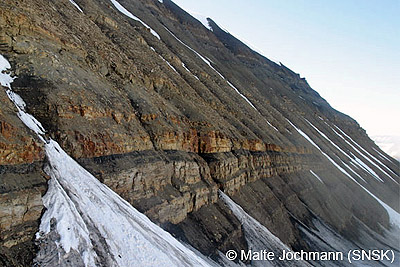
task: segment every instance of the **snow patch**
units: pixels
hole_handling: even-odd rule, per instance
[[[10,84],[12,83],[14,79],[10,74],[6,73],[3,73],[7,70],[11,68],[11,66],[8,61],[9,60],[5,59],[1,54],[0,57],[0,84],[5,87],[10,88]]]
[[[60,236],[60,240],[55,242],[56,246],[67,253],[73,249],[81,256],[85,266],[94,266],[101,256],[97,254],[101,247],[106,248],[106,252],[101,257],[111,263],[112,266],[207,266],[214,265],[214,263],[178,241],[168,233],[150,221],[146,216],[135,209],[127,202],[74,161],[54,140],[43,140],[44,130],[40,123],[32,116],[24,111],[25,104],[21,98],[11,90],[12,77],[2,72],[11,67],[6,59],[0,55],[0,83],[7,88],[7,94],[15,105],[22,120],[28,127],[35,131],[45,144],[45,149],[48,160],[48,165],[45,169],[46,173],[51,177],[48,190],[43,199],[46,210],[41,220],[40,231],[37,235],[39,239],[51,231],[55,231]],[[50,257],[54,257],[54,251],[50,251]],[[59,258],[59,262],[62,266],[63,259]],[[32,121],[24,120],[25,116]]]
[[[193,52],[208,65],[213,69],[215,70],[212,66],[210,61],[204,57],[181,40],[167,28],[164,25],[165,30],[169,33],[179,42],[187,48]]]
[[[352,142],[359,148],[368,156],[365,156],[361,151],[354,146],[341,135],[331,127],[331,129],[349,145],[360,155],[369,162],[377,168],[383,173],[396,183],[400,184],[395,180],[385,171],[368,157],[369,156],[377,162],[381,164],[384,168],[391,172],[396,176],[399,176],[393,172],[393,171],[380,161],[363,148],[349,136],[343,131],[338,127],[335,124],[334,127],[338,130]]]
[[[357,183],[358,183],[348,172],[339,165],[328,155],[324,152],[322,150],[308,135],[298,128],[291,122],[287,119],[286,119],[296,130],[300,135],[301,135],[315,147],[330,161],[333,165],[352,180]],[[352,169],[348,167],[348,165],[343,162],[340,158],[338,158],[342,163],[344,165],[350,169],[352,172]],[[360,177],[364,182],[365,180],[355,173],[358,177]]]
[[[315,144],[313,140],[306,134],[301,130],[294,125],[291,121],[286,118],[286,119],[292,127],[296,129],[297,132],[301,135],[315,147],[322,152],[322,151],[317,144]]]
[[[354,154],[353,157],[352,157],[345,152],[338,146],[332,141],[331,141],[329,137],[328,137],[323,133],[315,126],[310,122],[306,119],[305,119],[308,123],[311,126],[323,137],[329,142],[344,155],[348,157],[353,165],[357,165],[368,173],[377,180],[383,183],[385,181],[381,179],[378,174],[363,162],[357,157]],[[354,170],[353,173],[355,173]],[[362,179],[362,180],[366,181],[363,179]],[[358,174],[357,175],[360,177]],[[354,156],[354,160],[353,158]]]
[[[248,98],[241,93],[236,87],[211,65],[211,62],[189,46],[182,41],[176,36],[167,28],[164,25],[164,27],[175,39],[186,47],[193,52],[201,59],[212,69],[224,80],[228,83],[228,85],[236,91],[250,106],[258,112],[260,113],[257,109]]]
[[[314,143],[311,138],[302,131],[299,129],[292,123],[287,119],[286,119],[302,136],[318,149],[319,149],[322,154],[336,167],[343,173],[347,176],[364,190],[379,202],[383,208],[385,208],[390,218],[390,220],[391,224],[396,226],[400,228],[400,214],[385,203],[373,194],[362,185],[355,179],[345,170],[340,166],[331,158],[319,148],[319,146]],[[342,163],[343,164],[355,174],[359,176],[362,179],[358,174],[353,171],[350,167],[338,158]]]
[[[175,67],[172,66],[169,61],[168,61],[163,57],[160,55],[159,55],[161,59],[165,62],[166,62],[167,65],[174,71],[179,74],[177,70],[176,71]]]
[[[311,170],[310,169],[310,173],[314,176],[322,183],[324,183],[322,179],[314,172]]]
[[[160,58],[165,62],[166,62],[167,65],[174,71],[179,74],[179,72],[174,68],[176,67],[173,67],[171,63],[162,56],[158,54],[154,47],[150,46],[150,48],[153,52],[157,53]]]
[[[6,93],[11,101],[14,103],[17,108],[18,112],[18,117],[23,121],[26,126],[36,133],[43,142],[44,140],[45,131],[40,122],[38,121],[31,115],[26,113],[25,110],[26,105],[22,98],[11,90],[11,84],[15,78],[10,76],[12,75],[5,73],[11,67],[7,59],[0,55],[0,84],[7,88]]]
[[[160,40],[162,40],[161,39],[158,33],[149,26],[144,22],[140,19],[134,15],[126,9],[118,2],[115,0],[110,0],[112,3],[118,10],[119,11],[128,17],[134,20],[138,21],[144,26],[149,29],[152,34],[157,38]]]
[[[226,80],[229,86],[233,88],[249,105],[258,112],[260,113],[257,109],[248,98],[241,93],[235,86],[224,77],[220,74],[224,80]]]
[[[187,72],[191,73],[191,72],[182,61],[182,66]]]
[[[372,193],[363,186],[361,184],[357,184],[363,189],[376,200],[377,200],[380,205],[387,211],[390,221],[391,225],[396,227],[400,229],[400,214]]]
[[[268,125],[269,125],[278,132],[280,131],[268,121],[267,120]]]
[[[75,1],[71,0],[68,1],[75,6],[82,14],[83,12],[83,11]]]
[[[377,149],[373,148],[374,151],[378,153],[381,159],[391,161],[393,161],[387,157],[387,156],[383,154],[379,151]],[[374,139],[375,143],[377,143],[376,139],[375,141]],[[378,143],[377,145],[380,147],[381,147]],[[400,160],[400,159],[398,160],[399,162]]]
[[[248,242],[249,250],[258,251],[262,250],[273,251],[277,255],[281,255],[283,250],[288,251],[292,251],[289,247],[284,244],[280,239],[273,234],[264,226],[248,214],[237,204],[223,192],[219,190],[219,196],[231,210],[243,226],[245,239]],[[310,266],[303,261],[296,261],[295,265],[289,261],[282,261],[280,266]],[[274,266],[271,262],[263,261],[256,261],[252,261],[252,266]]]
[[[6,92],[10,100],[14,103],[17,108],[18,112],[18,116],[25,125],[30,129],[36,133],[39,138],[43,141],[45,141],[44,134],[45,136],[45,131],[43,127],[40,122],[36,120],[33,116],[25,112],[25,103],[20,96],[9,89],[7,89]]]

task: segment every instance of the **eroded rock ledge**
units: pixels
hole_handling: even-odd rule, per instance
[[[181,222],[186,218],[188,213],[199,210],[203,206],[214,203],[218,200],[217,191],[221,189],[228,194],[233,195],[245,185],[263,178],[267,178],[278,175],[293,173],[306,169],[312,164],[312,155],[271,151],[259,152],[254,152],[243,150],[221,153],[201,154],[179,151],[159,151],[150,150],[138,152],[87,159],[79,159],[80,163],[102,181],[125,199],[145,213],[153,220],[161,224],[169,222],[176,224]]]

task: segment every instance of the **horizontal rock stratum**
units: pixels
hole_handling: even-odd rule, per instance
[[[13,90],[26,101],[26,110],[42,123],[48,137],[58,142],[64,150],[103,183],[156,223],[179,239],[217,261],[228,249],[246,250],[249,246],[243,224],[222,200],[217,190],[223,191],[256,220],[291,249],[311,251],[320,245],[305,233],[315,233],[322,225],[348,242],[366,248],[376,245],[375,240],[390,247],[393,240],[386,240],[395,227],[387,207],[399,213],[399,163],[379,149],[355,120],[333,108],[297,74],[285,66],[276,64],[251,49],[210,20],[212,31],[169,0],[118,0],[129,14],[120,11],[113,1],[77,0],[73,1],[21,0],[3,0],[0,4],[0,53],[10,62],[12,75],[16,76],[12,84]],[[31,266],[38,250],[35,238],[44,208],[41,197],[46,193],[49,178],[43,170],[48,164],[42,141],[18,119],[16,109],[4,90],[0,90],[0,266]]]

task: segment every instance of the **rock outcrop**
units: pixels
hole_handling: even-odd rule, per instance
[[[248,248],[240,223],[218,197],[218,188],[228,194],[251,215],[293,249],[308,249],[298,229],[299,224],[314,228],[313,219],[318,218],[350,240],[357,240],[360,229],[355,228],[355,220],[378,233],[390,227],[388,215],[379,203],[347,176],[343,170],[394,209],[399,211],[399,164],[379,149],[353,119],[335,110],[297,74],[284,66],[275,64],[252,50],[213,23],[211,32],[169,0],[119,0],[123,6],[142,20],[158,34],[160,39],[139,22],[120,13],[110,1],[74,0],[84,12],[75,8],[69,1],[25,0],[0,2],[0,51],[11,63],[14,76],[13,88],[26,102],[28,111],[42,123],[48,135],[59,143],[67,152],[101,181],[158,224],[207,255],[218,257],[218,251]],[[8,266],[29,266],[35,254],[34,235],[37,231],[42,210],[41,197],[46,190],[46,177],[42,170],[46,162],[41,144],[19,120],[4,91],[0,90],[0,264]],[[322,177],[320,182],[310,170]],[[372,218],[368,215],[372,211],[377,215]]]
[[[16,114],[16,110],[13,105],[9,100],[4,90],[0,90],[1,105],[0,106],[0,265],[11,266],[20,264],[28,266],[32,261],[35,249],[33,244],[34,236],[37,231],[43,207],[41,197],[45,193],[47,180],[42,170],[44,155],[43,147],[40,142],[31,135]]]

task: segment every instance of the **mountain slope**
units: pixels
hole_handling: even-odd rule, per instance
[[[373,136],[372,138],[379,147],[388,154],[392,157],[400,161],[400,137],[396,136]]]
[[[377,239],[393,229],[394,217],[399,210],[399,163],[379,149],[353,119],[335,110],[296,73],[261,56],[210,21],[211,31],[170,1],[137,0],[103,1],[30,1],[28,5],[6,0],[1,3],[0,26],[1,53],[9,60],[16,78],[12,87],[26,102],[26,110],[42,123],[48,137],[57,141],[64,150],[100,180],[150,219],[203,253],[216,259],[230,249],[247,249],[248,245],[240,222],[218,196],[219,188],[292,250],[311,249],[312,245],[304,235],[304,229],[316,229],[319,221],[349,242],[364,247],[372,246]],[[44,193],[47,176],[42,170],[47,161],[42,143],[22,125],[3,91],[1,109],[1,204],[5,212],[1,222],[0,251],[4,262],[25,265],[36,256],[32,241],[37,231],[43,206],[39,197]],[[382,237],[381,242],[389,246],[393,242]],[[371,210],[376,216],[370,218]]]

